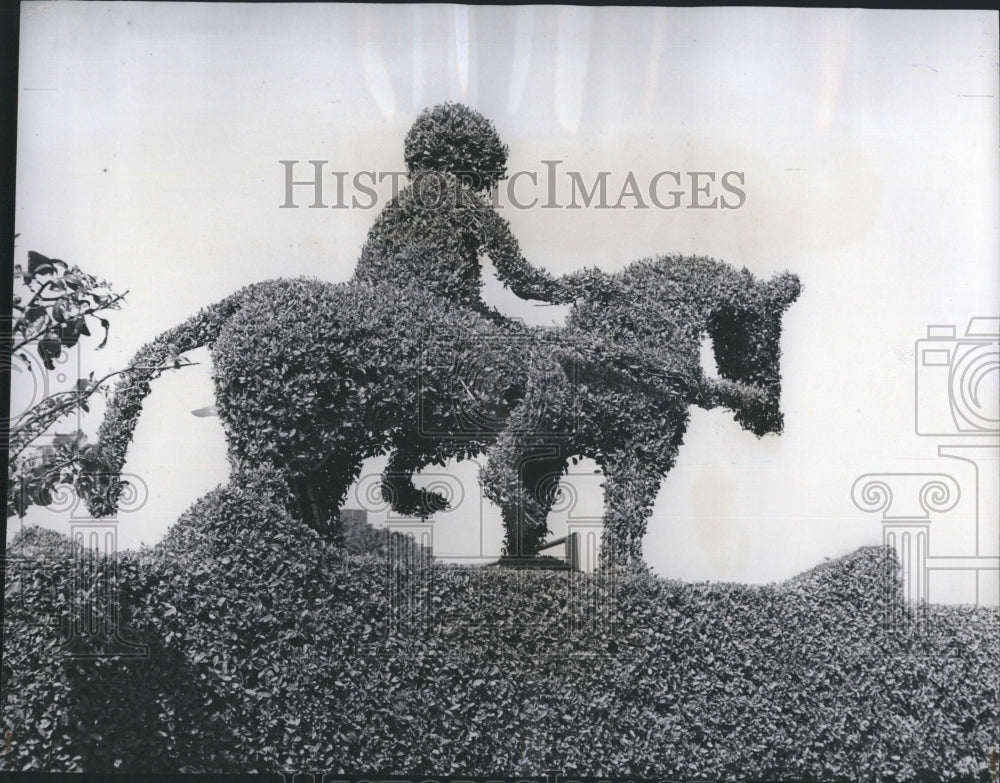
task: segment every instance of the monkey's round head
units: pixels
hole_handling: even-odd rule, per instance
[[[423,110],[407,134],[404,144],[404,157],[411,179],[423,171],[450,172],[475,190],[488,191],[506,176],[507,146],[502,143],[493,123],[482,115],[460,103],[448,102]]]

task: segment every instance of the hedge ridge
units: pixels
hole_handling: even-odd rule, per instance
[[[4,769],[221,772],[317,769],[408,774],[539,774],[550,767],[581,775],[842,780],[886,778],[905,780],[988,778],[989,751],[998,731],[996,650],[1000,636],[996,609],[932,607],[922,634],[912,626],[886,632],[883,612],[901,604],[897,567],[891,552],[865,548],[783,583],[761,586],[683,583],[632,570],[606,576],[441,566],[413,556],[400,563],[378,554],[346,554],[289,516],[282,501],[283,485],[247,475],[200,500],[152,551],[119,555],[117,568],[124,637],[150,646],[146,660],[58,658],[64,628],[36,624],[38,619],[68,620],[62,603],[54,598],[75,567],[64,540],[30,529],[7,551],[44,568],[9,570],[7,589],[19,580],[24,600],[9,602],[5,660],[11,666],[2,709],[14,752],[0,761]],[[411,619],[392,614],[390,590],[428,611]],[[387,619],[399,617],[396,636],[386,638]]]

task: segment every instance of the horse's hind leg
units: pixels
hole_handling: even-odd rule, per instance
[[[481,475],[485,495],[499,505],[505,530],[504,551],[510,557],[528,557],[536,554],[548,533],[547,517],[556,498],[560,478],[565,472],[568,459],[566,449],[557,442],[546,444],[520,442],[515,439],[502,438],[492,450]]]
[[[303,521],[332,543],[343,544],[343,531],[340,516],[340,511],[350,487],[359,475],[364,461],[355,456],[341,459],[329,458],[318,468],[297,475],[291,480],[298,505],[299,514]]]

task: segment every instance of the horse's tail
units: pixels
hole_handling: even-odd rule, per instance
[[[95,462],[101,466],[84,478],[83,487],[90,513],[96,517],[110,516],[116,512],[123,485],[120,474],[145,398],[150,393],[150,382],[173,364],[182,353],[214,344],[223,326],[255,292],[269,284],[264,282],[247,286],[222,300],[206,307],[181,324],[163,333],[139,349],[118,382],[98,432]]]

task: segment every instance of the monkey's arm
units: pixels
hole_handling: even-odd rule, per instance
[[[500,280],[516,295],[525,299],[533,299],[554,303],[571,303],[574,298],[565,284],[545,271],[529,264],[522,255],[517,241],[511,232],[508,223],[490,207],[484,204],[477,212],[481,242],[481,251],[490,256]]]

